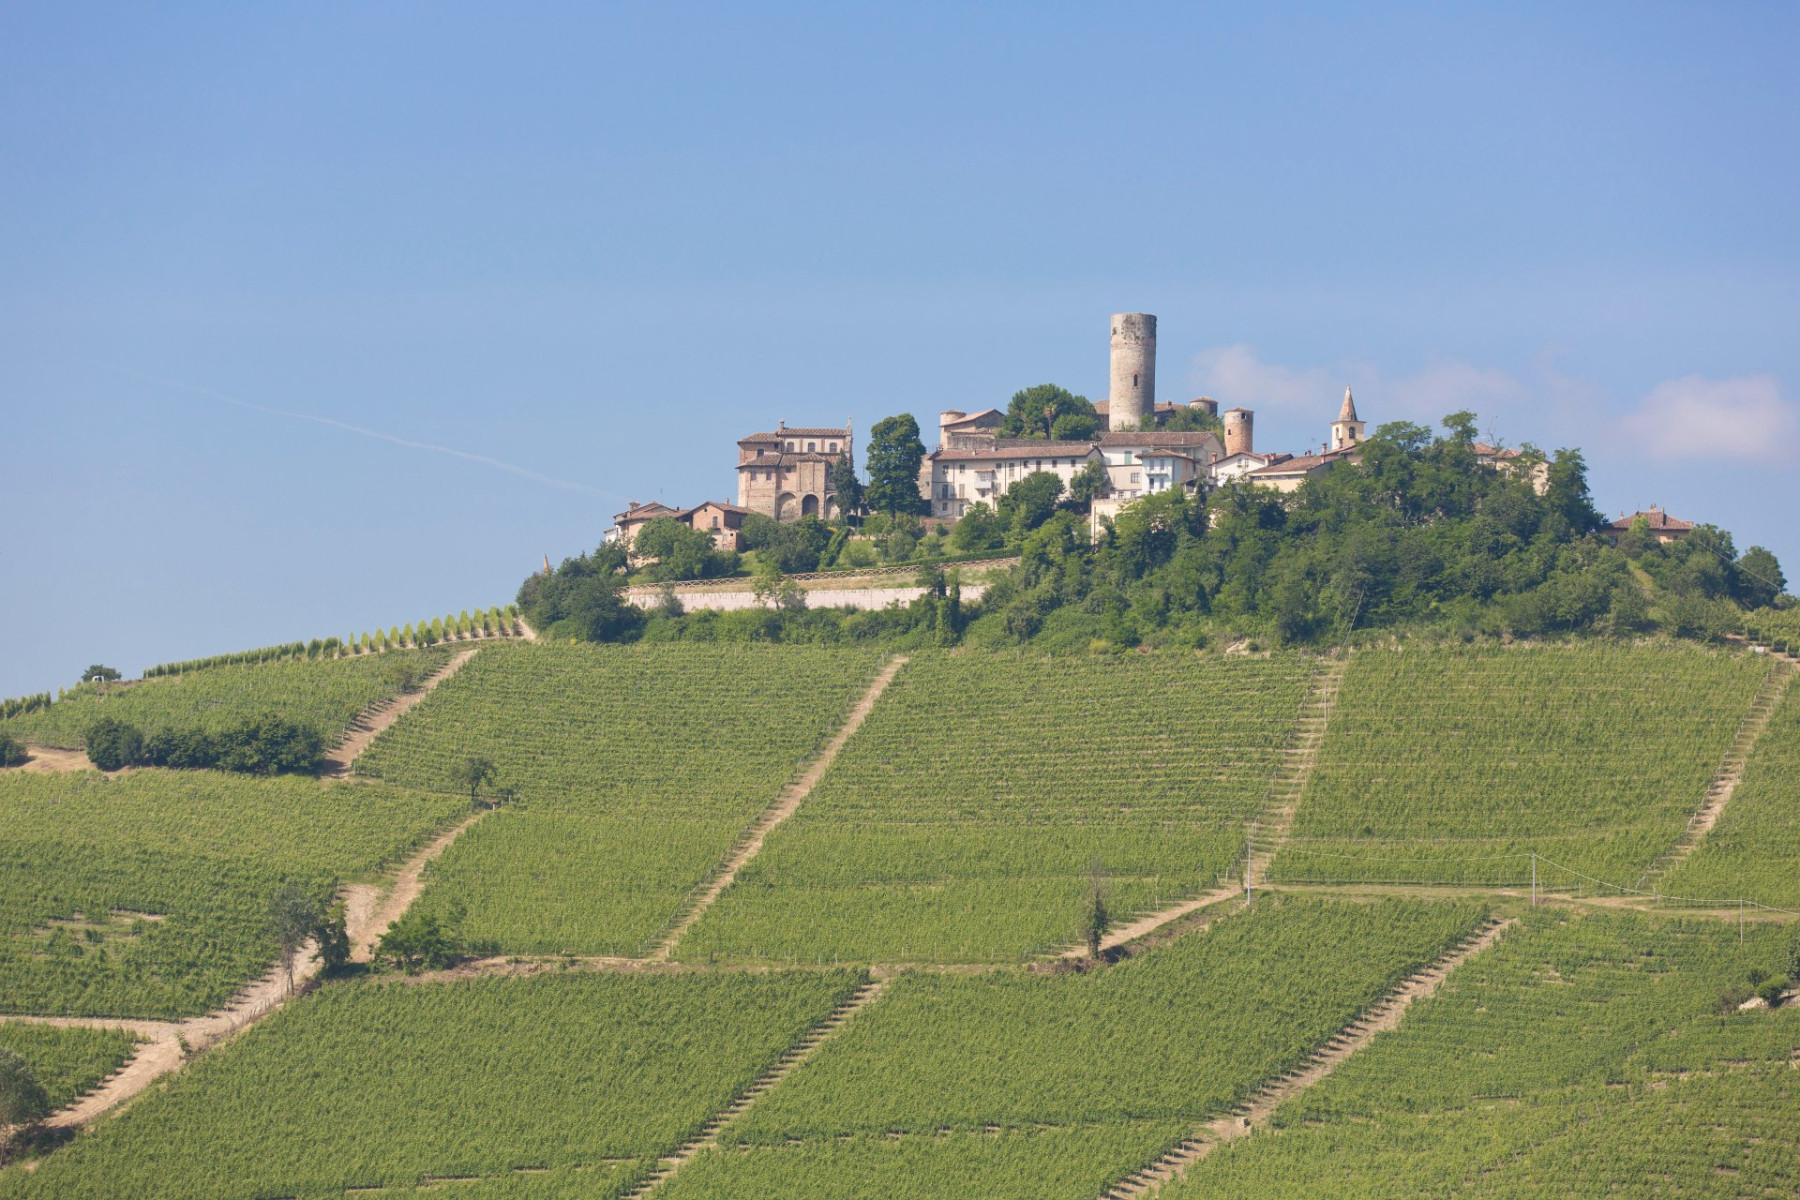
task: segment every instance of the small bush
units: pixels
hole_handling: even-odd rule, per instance
[[[1764,981],[1758,988],[1756,994],[1768,1004],[1771,1009],[1780,1005],[1789,985],[1789,980],[1784,977],[1777,977]]]
[[[0,731],[0,767],[18,766],[28,760],[29,755],[23,743],[10,733]]]
[[[95,766],[104,771],[113,771],[136,764],[142,760],[144,747],[142,735],[135,727],[110,719],[101,719],[90,728],[85,739],[88,755]]]
[[[1717,1002],[1719,1013],[1728,1014],[1735,1012],[1755,994],[1749,986],[1743,985],[1733,985],[1721,991]]]

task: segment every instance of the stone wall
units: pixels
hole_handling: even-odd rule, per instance
[[[812,608],[847,607],[862,610],[881,609],[897,602],[905,605],[923,594],[924,589],[917,587],[895,587],[891,588],[828,588],[810,589],[805,592],[807,605]],[[706,609],[730,611],[760,607],[753,592],[746,590],[676,591],[684,609],[691,611]],[[631,587],[626,590],[626,600],[639,607],[652,608],[661,602],[661,589],[654,587]],[[988,589],[986,584],[963,584],[960,594],[965,603],[977,600]]]

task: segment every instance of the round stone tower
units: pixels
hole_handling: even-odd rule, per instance
[[[1253,453],[1253,411],[1239,407],[1228,410],[1223,414],[1225,452],[1227,456],[1242,452]]]
[[[1109,430],[1145,428],[1152,424],[1155,400],[1155,375],[1157,318],[1149,313],[1114,314],[1111,319],[1111,365],[1108,424]]]

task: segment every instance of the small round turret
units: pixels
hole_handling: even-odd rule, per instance
[[[1253,453],[1253,411],[1239,407],[1228,410],[1223,414],[1225,452],[1227,456],[1239,453]]]

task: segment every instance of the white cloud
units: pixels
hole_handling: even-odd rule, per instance
[[[1339,379],[1334,385],[1332,373],[1323,368],[1295,369],[1262,361],[1248,344],[1234,344],[1207,349],[1196,356],[1189,376],[1200,393],[1218,399],[1223,407],[1233,407],[1313,410],[1331,402],[1335,388],[1340,395],[1345,381]]]
[[[1697,454],[1731,458],[1774,459],[1792,453],[1800,430],[1800,408],[1782,397],[1778,381],[1768,374],[1715,380],[1693,375],[1659,383],[1633,412],[1619,419],[1618,427],[1623,437],[1647,454],[1660,458],[1676,458]]]
[[[1520,402],[1527,389],[1506,371],[1447,360],[1410,375],[1390,376],[1371,364],[1346,362],[1333,367],[1296,368],[1263,361],[1252,347],[1241,343],[1211,348],[1194,357],[1189,380],[1198,391],[1219,400],[1222,405],[1282,411],[1329,419],[1335,416],[1345,385],[1352,386],[1359,399],[1359,407],[1372,406],[1364,416],[1372,420],[1410,419],[1433,423],[1448,413],[1468,408],[1486,417]]]

